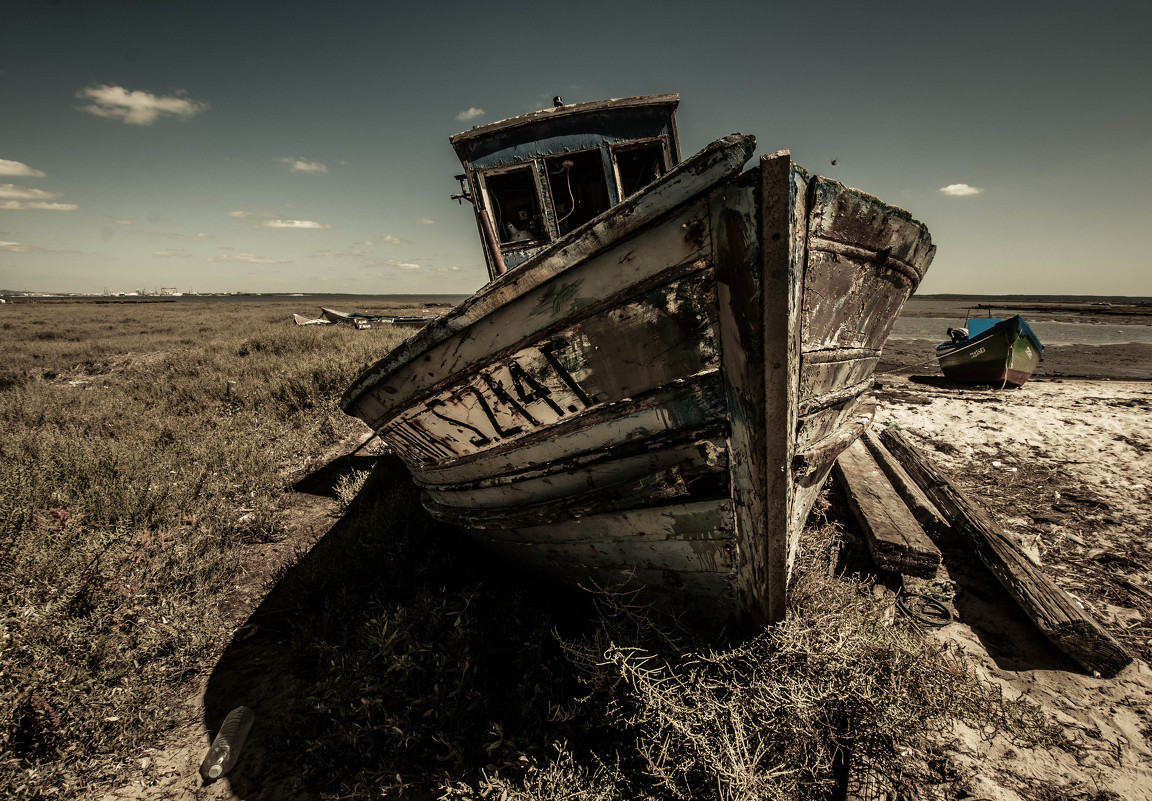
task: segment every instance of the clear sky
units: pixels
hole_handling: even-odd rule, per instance
[[[145,290],[465,294],[487,279],[470,209],[450,200],[460,168],[446,139],[459,130],[549,106],[557,93],[570,102],[666,92],[680,92],[679,127],[685,156],[734,130],[756,135],[761,153],[788,148],[798,163],[905,208],[929,226],[939,251],[920,292],[1152,295],[1152,260],[1145,242],[1152,223],[1152,4],[1146,2],[896,2],[669,0],[657,2],[328,2],[9,0],[0,11],[0,289],[85,292]]]

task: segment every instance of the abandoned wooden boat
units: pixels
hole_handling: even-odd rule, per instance
[[[968,318],[966,328],[948,330],[949,340],[941,343],[936,348],[936,353],[943,375],[947,378],[960,383],[1020,387],[1029,379],[1039,363],[1044,347],[1026,321],[1020,315],[1009,318]]]
[[[557,106],[451,136],[463,166],[461,198],[472,202],[492,282],[361,373],[342,398],[343,409],[367,422],[409,466],[429,511],[551,575],[604,587],[636,582],[702,619],[760,624],[782,618],[787,580],[799,532],[837,454],[857,438],[866,419],[857,408],[897,314],[920,281],[935,252],[926,229],[900,209],[800,168],[782,150],[744,169],[756,146],[753,137],[733,133],[681,163],[675,118],[677,94]]]

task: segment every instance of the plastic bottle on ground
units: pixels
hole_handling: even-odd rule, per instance
[[[229,712],[200,767],[200,775],[206,782],[216,780],[228,772],[236,762],[253,722],[254,712],[246,706],[240,706]]]

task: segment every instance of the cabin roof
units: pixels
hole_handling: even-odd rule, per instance
[[[679,102],[679,93],[649,95],[570,104],[545,109],[476,127],[451,136],[449,140],[453,147],[468,141],[551,119],[556,119],[625,108],[636,108],[650,106],[668,106],[675,109]]]

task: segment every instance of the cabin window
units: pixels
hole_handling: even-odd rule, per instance
[[[547,238],[544,232],[539,202],[539,196],[533,168],[526,166],[484,175],[486,192],[496,234],[500,244],[513,246],[538,242]]]
[[[559,234],[563,236],[607,210],[610,206],[607,180],[601,151],[597,149],[547,158],[545,162],[551,195],[555,210]]]
[[[613,148],[613,154],[619,185],[621,199],[634,194],[664,175],[666,168],[664,142],[656,140],[636,145]]]

